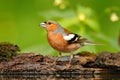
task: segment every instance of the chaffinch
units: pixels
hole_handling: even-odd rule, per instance
[[[84,46],[88,44],[96,44],[96,43],[89,41],[85,38],[84,38],[81,36],[77,34],[71,32],[64,28],[58,23],[57,22],[48,20],[49,21],[42,22],[44,23],[40,23],[40,26],[44,27],[46,29],[47,33],[47,38],[49,43],[54,49],[58,51],[60,56],[61,56],[62,51],[63,52],[66,53],[71,53],[70,57],[69,66],[73,57],[73,52],[80,48],[80,47]]]

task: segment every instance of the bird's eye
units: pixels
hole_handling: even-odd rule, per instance
[[[51,25],[53,23],[49,22],[48,21],[48,25]]]

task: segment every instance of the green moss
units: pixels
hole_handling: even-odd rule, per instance
[[[20,48],[16,45],[9,43],[5,42],[1,42],[3,43],[0,43],[0,61],[7,61],[11,59],[12,57],[16,55],[19,50],[20,52]]]

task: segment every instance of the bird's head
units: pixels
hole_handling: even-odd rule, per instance
[[[54,21],[46,21],[39,24],[39,25],[43,27],[48,31],[56,31],[60,26],[61,28],[60,24]]]

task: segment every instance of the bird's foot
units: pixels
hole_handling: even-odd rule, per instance
[[[57,61],[55,61],[51,64],[54,65],[58,64],[57,63]]]
[[[55,57],[54,63],[53,61],[52,65],[56,65],[59,58],[58,56],[56,59]]]
[[[66,66],[66,70],[70,69],[71,65],[72,64],[67,64]]]

